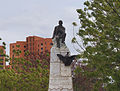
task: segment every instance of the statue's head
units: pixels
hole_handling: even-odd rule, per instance
[[[63,23],[63,21],[61,20],[59,20],[59,25],[62,25]]]

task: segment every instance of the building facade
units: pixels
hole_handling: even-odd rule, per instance
[[[43,54],[47,51],[48,52],[50,52],[50,50],[52,46],[52,39],[50,38],[43,38],[35,36],[30,36],[26,38],[26,45],[27,43],[26,50],[27,50],[31,53],[38,55],[36,54],[40,55]]]
[[[2,47],[4,46],[0,46],[0,69],[5,69],[6,62],[5,61],[5,55],[6,53],[4,48]]]
[[[52,39],[50,38],[43,38],[36,36],[30,36],[26,38],[26,41],[18,41],[15,43],[11,43],[10,46],[10,58],[12,58],[10,63],[12,64],[15,57],[16,58],[22,58],[26,57],[26,52],[30,52],[28,53],[36,55],[41,55],[45,53],[45,52],[49,52],[50,54],[50,50],[53,44],[52,43]],[[30,59],[30,56],[28,56],[28,59]],[[18,53],[20,54],[17,54]]]
[[[18,41],[15,43],[11,43],[10,46],[10,58],[16,57],[14,58],[23,57],[24,57],[26,49],[26,42],[24,41]],[[18,55],[17,52],[20,52]]]

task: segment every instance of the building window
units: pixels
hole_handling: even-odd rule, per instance
[[[34,38],[33,36],[33,40],[34,42]]]
[[[28,39],[27,37],[27,41],[28,43]]]
[[[43,48],[40,49],[43,50]]]
[[[50,43],[50,45],[53,45],[53,43]]]
[[[4,55],[0,55],[0,57],[6,56]]]
[[[0,63],[0,65],[3,65],[3,63]]]
[[[26,46],[23,47],[26,48]]]
[[[43,53],[44,52],[41,52],[41,56]]]
[[[25,53],[25,50],[24,51]]]
[[[14,58],[14,55],[11,56]]]
[[[14,48],[14,46],[11,47]]]
[[[41,43],[41,46],[43,46],[43,43]]]
[[[39,43],[38,46],[39,48]]]
[[[39,48],[38,51],[39,53]]]

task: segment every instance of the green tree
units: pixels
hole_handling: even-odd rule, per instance
[[[26,56],[26,58],[14,58],[14,64],[12,64],[13,68],[16,74],[17,73],[18,75],[17,84],[15,84],[15,89],[18,91],[46,91],[48,90],[49,74],[49,63],[50,57],[48,55],[48,53],[47,53],[43,55],[38,55],[40,56],[32,54],[28,53],[30,54],[28,55],[30,58],[29,60]],[[19,54],[18,52],[17,54]]]
[[[0,91],[46,91],[48,90],[49,74],[49,62],[50,58],[49,53],[47,53],[43,55],[35,55],[28,53],[27,53],[29,56],[31,60],[28,60],[27,55],[26,58],[18,58],[17,55],[18,57],[21,52],[20,50],[19,50],[12,50],[14,51],[14,55],[16,55],[16,57],[17,58],[9,58],[8,56],[4,55],[8,61],[9,59],[13,61],[11,65],[12,65],[12,69],[4,69],[0,70]],[[3,41],[3,43],[5,49],[5,44]]]
[[[83,63],[87,63],[86,67],[87,67],[91,70],[85,70],[81,68],[82,73],[86,75],[89,78],[95,79],[97,81],[94,81],[94,91],[98,91],[102,86],[106,91],[119,91],[120,89],[120,1],[118,0],[89,0],[84,3],[85,7],[82,11],[82,9],[77,9],[78,15],[79,13],[80,24],[80,28],[78,33],[76,34],[81,38],[82,42],[83,43],[79,43],[79,40],[78,40],[74,37],[72,41],[73,43],[77,43],[80,47],[80,48],[84,49],[83,51],[79,56],[84,59]]]
[[[11,69],[0,70],[0,91],[46,91],[48,90],[49,74],[49,61],[45,59],[44,59],[40,61],[39,59],[35,60],[33,59],[32,61],[34,60],[34,64],[32,64],[32,62],[24,59],[22,58],[15,58],[14,64],[12,64],[13,66],[13,68]]]

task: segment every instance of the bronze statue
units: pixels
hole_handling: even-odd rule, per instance
[[[55,27],[52,39],[56,38],[55,39],[57,43],[57,47],[60,48],[60,39],[62,44],[63,42],[65,45],[65,38],[66,36],[65,29],[62,24],[63,24],[62,20],[60,20],[59,23],[59,25]]]

